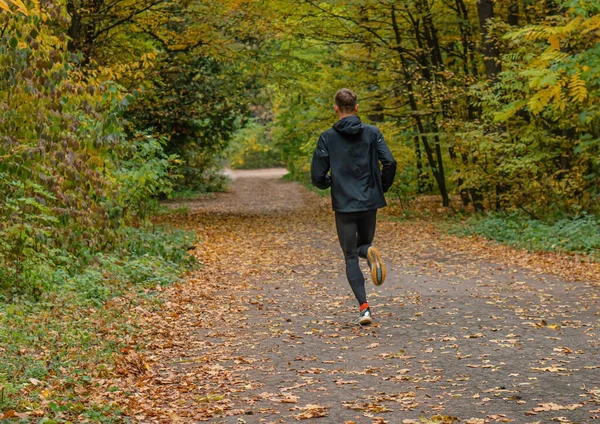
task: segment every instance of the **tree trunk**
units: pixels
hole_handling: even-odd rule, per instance
[[[489,28],[491,21],[494,17],[493,0],[478,0],[477,5],[482,38],[482,52],[484,56],[484,61],[486,69],[486,75],[489,80],[495,81],[498,75],[501,71],[501,67],[498,50],[493,39],[490,37]],[[496,209],[500,210],[503,209],[502,204],[502,195],[508,191],[508,187],[504,184],[496,184]]]
[[[70,26],[67,33],[70,39],[68,43],[68,50],[72,52],[78,51],[79,49],[80,42],[82,30],[82,17],[79,13],[74,3],[74,0],[68,0],[67,5],[67,12],[71,17],[71,21]]]
[[[461,35],[461,40],[463,45],[464,55],[464,70],[465,74],[469,75],[469,64],[470,66],[470,73],[474,76],[478,76],[477,62],[475,59],[475,50],[476,52],[475,44],[473,40],[473,34],[469,22],[470,22],[467,9],[463,0],[455,0],[456,4],[456,10],[459,17],[459,28]]]
[[[71,23],[68,32],[70,39],[67,47],[70,52],[79,53],[82,55],[82,65],[88,65],[93,53],[95,38],[94,40],[95,28],[94,20],[88,17],[96,11],[97,5],[93,4],[76,5],[74,0],[68,0],[67,5],[67,11],[71,17]]]
[[[478,0],[477,5],[481,31],[482,37],[482,52],[484,56],[484,61],[486,69],[486,76],[491,80],[495,80],[501,69],[499,58],[499,53],[494,41],[489,35],[489,26],[494,16],[493,4],[493,0]]]
[[[509,25],[514,26],[518,26],[519,24],[519,4],[517,0],[512,0],[508,7],[508,14],[507,21]]]
[[[422,155],[422,151],[419,138],[420,137],[416,136],[414,138],[416,156],[417,178],[417,191],[420,195],[431,191],[432,186],[431,182],[426,173],[423,164]]]
[[[473,40],[473,32],[471,27],[467,8],[463,0],[455,0],[455,10],[459,18],[459,28],[463,52],[463,71],[465,75],[471,75],[478,79],[479,75],[475,58],[476,46]],[[476,211],[480,212],[484,211],[483,202],[483,196],[478,189],[463,187],[463,182],[460,178],[458,182],[459,186],[461,199],[465,207],[472,202]],[[481,109],[476,107],[472,104],[471,97],[468,93],[466,99],[467,121],[473,121],[481,115]],[[462,165],[466,167],[470,162],[468,153],[461,153]],[[451,150],[450,154],[456,157],[455,153]]]

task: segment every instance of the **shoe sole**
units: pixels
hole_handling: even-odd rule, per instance
[[[369,247],[367,254],[367,258],[370,264],[372,280],[375,285],[378,286],[382,285],[384,283],[386,276],[386,269],[385,265],[382,261],[378,249],[374,247]]]
[[[369,316],[364,316],[366,317],[361,317],[357,322],[358,325],[367,325],[372,323],[372,318]]]

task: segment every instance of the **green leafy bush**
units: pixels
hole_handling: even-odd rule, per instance
[[[468,152],[473,160],[462,167],[461,176],[470,186],[477,188],[489,197],[488,206],[516,210],[523,207],[543,218],[551,217],[557,210],[574,216],[583,211],[597,214],[600,195],[600,110],[598,106],[600,87],[599,67],[600,47],[592,28],[597,28],[600,18],[596,2],[564,1],[561,12],[536,24],[513,26],[497,23],[506,51],[502,58],[502,70],[494,84],[480,82],[472,87],[471,93],[483,111],[483,120],[470,122],[457,129],[456,147],[458,152]]]
[[[273,140],[270,133],[265,126],[255,121],[239,131],[235,134],[230,147],[231,154],[229,155],[230,161],[230,166],[234,169],[257,169],[283,166],[283,163],[280,150]]]
[[[0,43],[0,64],[11,71],[0,74],[0,106],[3,112],[0,122],[0,255],[0,295],[3,300],[27,297],[38,299],[62,282],[55,270],[68,269],[71,274],[109,254],[129,236],[127,227],[145,222],[157,205],[156,198],[170,194],[177,179],[178,157],[164,153],[167,139],[138,132],[128,138],[124,126],[123,113],[133,97],[125,94],[123,88],[110,81],[101,81],[96,72],[84,73],[77,67],[77,59],[68,50],[68,40],[62,33],[68,23],[67,13],[60,5],[49,3],[43,6],[33,3],[28,13],[2,14],[3,28]],[[57,27],[49,25],[41,17],[47,13],[56,17]]]
[[[182,177],[176,184],[176,190],[189,189],[199,191],[216,191],[223,187],[214,181],[215,174],[214,169],[219,167],[219,159],[226,148],[233,134],[243,121],[246,109],[245,94],[235,82],[240,76],[236,65],[213,59],[197,52],[185,54],[176,49],[162,53],[154,70],[145,82],[146,87],[135,103],[130,106],[126,114],[131,126],[137,129],[153,128],[156,133],[165,136],[167,153],[177,155],[182,163],[178,170]],[[195,21],[186,23],[192,25],[197,22],[189,14],[184,19]]]
[[[157,227],[150,231],[143,229],[130,228],[124,229],[122,242],[120,246],[121,252],[128,257],[157,257],[173,266],[180,265],[191,267],[195,262],[193,257],[189,254],[188,249],[192,248],[196,241],[194,233]]]
[[[3,113],[0,122],[0,237],[0,268],[2,272],[0,291],[38,293],[49,286],[48,280],[42,276],[64,257],[90,257],[89,253],[116,242],[118,228],[125,222],[118,214],[120,184],[114,159],[123,153],[126,146],[120,120],[126,98],[119,87],[107,81],[103,83],[83,74],[74,64],[67,48],[68,39],[60,33],[67,29],[66,11],[57,4],[49,3],[43,6],[33,2],[29,13],[2,14],[3,28],[0,43],[0,64],[11,71],[0,74],[0,103]],[[46,14],[55,16],[58,28],[44,24]]]
[[[221,192],[226,190],[230,183],[230,178],[222,172],[222,169],[214,166],[206,169],[202,169],[183,165],[180,169],[183,174],[187,173],[188,178],[187,182],[179,183],[175,185],[171,198],[192,197],[202,194]]]
[[[398,201],[403,209],[406,210],[410,202],[415,199],[415,194],[418,190],[418,174],[415,165],[416,161],[415,152],[410,144],[413,137],[405,133],[394,122],[385,122],[377,124],[385,138],[387,144],[397,162],[397,171],[394,182],[387,195],[388,198],[392,198]]]
[[[168,196],[173,190],[174,184],[180,176],[177,172],[177,167],[180,162],[177,155],[167,155],[163,150],[167,142],[165,138],[156,138],[149,134],[138,134],[132,141],[129,153],[124,159],[117,162],[119,166],[115,173],[120,182],[120,195],[118,200],[120,209],[125,218],[137,218],[143,221],[147,219],[150,214],[155,211],[156,202],[149,201],[160,196]]]

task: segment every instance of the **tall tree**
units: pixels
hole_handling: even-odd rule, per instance
[[[495,80],[501,69],[499,53],[496,43],[490,33],[490,27],[494,18],[494,0],[477,0],[477,7],[480,24],[482,40],[482,52],[484,59],[486,75],[491,80]]]

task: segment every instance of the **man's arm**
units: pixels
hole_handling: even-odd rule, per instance
[[[396,169],[397,164],[391,152],[386,144],[382,134],[379,132],[377,141],[378,157],[382,165],[382,172],[381,176],[383,192],[387,192],[392,185],[395,177]]]
[[[325,189],[331,186],[331,178],[328,174],[330,167],[330,162],[328,150],[325,142],[322,136],[321,136],[318,141],[313,157],[311,167],[311,177],[313,185],[320,189]]]

